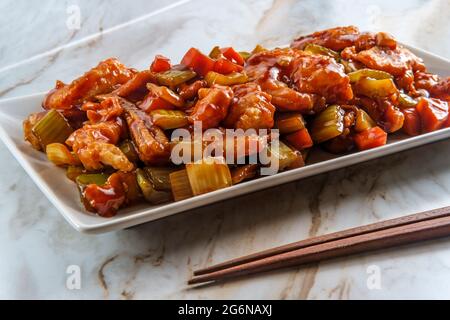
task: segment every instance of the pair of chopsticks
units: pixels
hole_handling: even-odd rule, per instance
[[[300,265],[365,252],[421,241],[433,239],[450,235],[450,206],[449,206],[371,224],[308,239],[285,245],[235,259],[195,271],[194,276],[187,284],[194,284],[221,281],[226,279]]]

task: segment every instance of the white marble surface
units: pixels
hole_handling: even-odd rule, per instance
[[[66,223],[1,144],[0,151],[0,298],[51,298],[64,299],[87,298],[129,299],[188,298],[305,298],[314,299],[450,298],[450,240],[446,239],[325,262],[306,267],[280,271],[198,289],[187,288],[186,283],[192,270],[241,255],[303,238],[450,204],[450,141],[445,141],[371,162],[252,194],[123,231],[96,236],[80,235]],[[4,0],[0,5],[0,11],[9,13],[0,17],[0,97],[5,98],[48,90],[57,78],[66,82],[107,56],[117,56],[127,64],[138,67],[147,66],[155,53],[165,53],[175,60],[191,45],[207,50],[215,44],[230,44],[241,49],[250,48],[256,44],[275,45],[288,43],[295,35],[337,25],[357,24],[363,29],[390,31],[401,40],[450,58],[450,4],[449,0],[383,1],[291,1],[287,0],[217,1],[193,0],[176,7],[172,1],[40,1],[41,6],[34,2]],[[67,5],[80,4],[82,19],[81,30],[71,31],[65,27]],[[79,265],[82,273],[82,289],[69,291],[65,285],[68,265]],[[367,286],[367,267],[376,265],[381,272],[381,290],[370,290]],[[169,4],[175,6],[171,10],[151,13]]]

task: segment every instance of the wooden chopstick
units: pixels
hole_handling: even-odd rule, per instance
[[[216,281],[238,276],[315,262],[331,258],[385,248],[417,241],[427,240],[450,235],[450,207],[444,207],[398,218],[354,228],[326,235],[304,240],[222,263],[211,267],[194,272],[195,277],[190,280],[188,284],[194,284],[212,281]]]
[[[380,230],[386,229],[391,227],[404,225],[440,217],[450,216],[450,206],[446,207],[440,208],[388,220],[349,229],[311,238],[270,249],[231,260],[209,267],[195,271],[194,272],[194,276],[205,274],[224,269],[241,264],[257,260],[271,256],[306,247],[332,241],[344,238],[358,235]]]

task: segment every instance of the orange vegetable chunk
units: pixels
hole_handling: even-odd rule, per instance
[[[302,150],[307,148],[312,147],[313,143],[308,131],[306,128],[304,128],[288,135],[285,138],[288,143],[298,150]]]
[[[429,132],[434,131],[441,128],[444,124],[448,117],[449,110],[448,109],[448,104],[447,102],[432,98],[422,98],[417,104],[416,108],[420,116],[423,132]]]
[[[373,127],[357,134],[354,136],[354,140],[359,150],[365,150],[374,148],[385,145],[387,141],[387,133],[379,127]]]

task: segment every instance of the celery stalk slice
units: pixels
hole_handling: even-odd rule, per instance
[[[41,145],[43,150],[45,150],[47,145],[53,143],[64,143],[73,131],[71,127],[68,122],[61,113],[56,110],[52,109],[35,125],[32,129],[33,134],[37,137]]]

